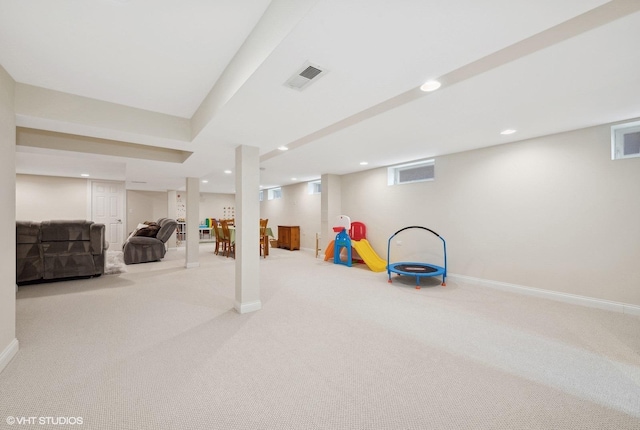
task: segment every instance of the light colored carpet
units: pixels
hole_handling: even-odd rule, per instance
[[[0,376],[0,428],[17,428],[5,425],[5,417],[83,417],[82,429],[598,429],[640,429],[640,318],[453,282],[443,289],[435,280],[423,280],[421,290],[415,290],[413,278],[388,284],[386,273],[374,273],[359,265],[351,268],[314,259],[310,252],[273,249],[269,258],[260,260],[263,310],[241,316],[234,311],[234,260],[213,255],[211,246],[202,245],[199,268],[184,269],[184,250],[170,250],[163,262],[127,266],[127,274],[21,287],[17,296],[17,324],[21,350]]]

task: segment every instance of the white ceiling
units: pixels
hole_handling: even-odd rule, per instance
[[[16,92],[17,122],[20,126],[190,151],[194,154],[181,164],[22,146],[17,147],[17,173],[75,176],[85,172],[99,179],[127,180],[127,188],[153,190],[184,189],[186,176],[209,180],[200,191],[234,192],[234,176],[222,172],[234,168],[234,147],[247,144],[261,149],[261,184],[266,187],[319,178],[324,173],[341,174],[606,123],[640,117],[640,1],[624,0],[395,0],[184,0],[180,2],[165,0],[0,0],[0,63],[19,85]],[[328,70],[327,74],[303,91],[295,91],[282,84],[308,60]],[[27,105],[25,94],[48,94],[46,89],[68,94],[53,111]],[[126,120],[141,114],[164,127],[133,130]],[[436,78],[443,82],[442,88],[430,94],[417,90],[424,81]],[[92,98],[93,117],[75,112],[65,104],[85,103]],[[506,137],[498,133],[508,127],[519,131]],[[277,151],[280,145],[289,145],[290,151]]]

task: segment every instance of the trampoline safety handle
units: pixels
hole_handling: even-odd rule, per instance
[[[440,237],[440,235],[434,231],[426,227],[420,226],[407,226],[409,227],[405,227],[395,232],[391,237],[392,238],[396,235],[405,230],[410,229],[416,228],[426,230],[430,232],[438,237]]]

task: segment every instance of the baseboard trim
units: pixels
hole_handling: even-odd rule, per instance
[[[447,278],[505,291],[515,292],[527,295],[559,301],[573,304],[617,312],[631,315],[640,316],[640,306],[590,297],[541,289],[514,284],[454,274],[449,274]]]
[[[261,309],[262,307],[261,302],[262,301],[258,300],[253,302],[241,303],[236,301],[234,305],[235,310],[239,313],[243,314],[256,311]]]
[[[1,373],[4,369],[15,356],[19,349],[19,344],[18,340],[14,338],[12,342],[10,342],[8,346],[0,354],[0,371]]]

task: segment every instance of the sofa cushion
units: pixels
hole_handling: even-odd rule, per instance
[[[55,242],[43,242],[42,247],[44,255],[51,254],[68,254],[79,253],[77,254],[91,253],[91,246],[90,241],[57,241]]]
[[[64,241],[88,241],[91,239],[90,228],[92,221],[78,220],[66,221],[68,220],[56,220],[54,221],[43,221],[41,224],[41,238],[42,242]]]
[[[127,242],[138,245],[152,245],[158,243],[162,243],[156,238],[145,236],[135,236],[130,238]]]
[[[95,262],[93,256],[88,252],[84,253],[68,252],[70,253],[47,254],[45,251],[44,258],[44,279],[53,279],[73,277],[84,276],[92,276],[96,274]]]

